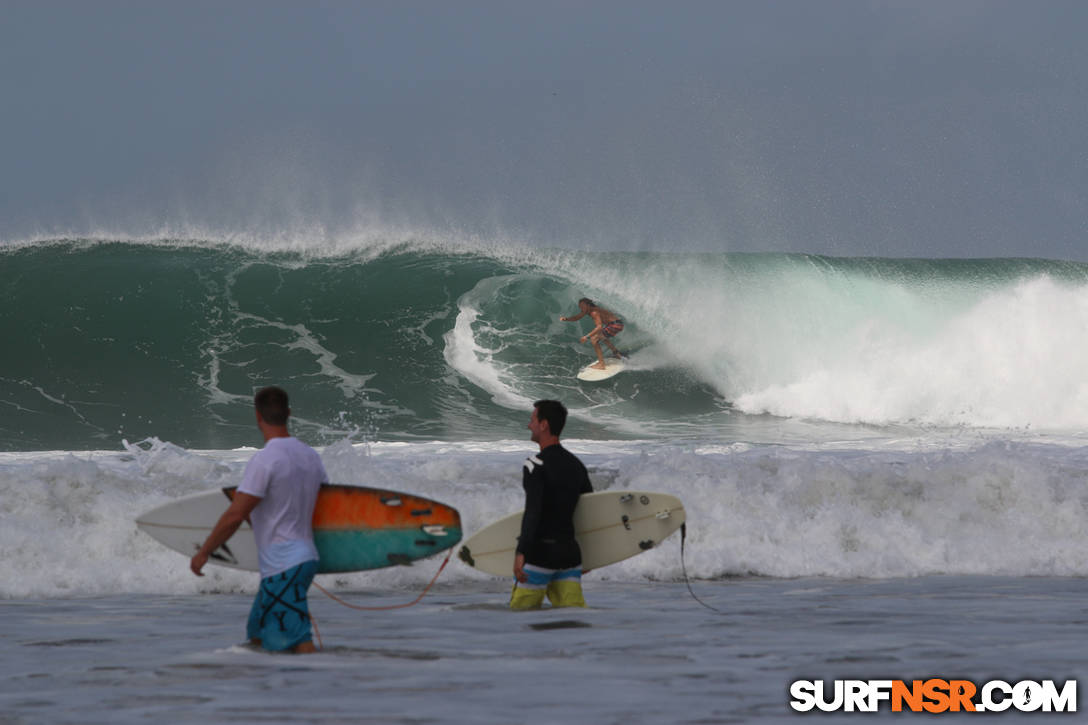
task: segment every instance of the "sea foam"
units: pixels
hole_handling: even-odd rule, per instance
[[[815,576],[879,578],[942,574],[1085,576],[1088,572],[1088,555],[1082,545],[1088,529],[1088,452],[1080,447],[1000,440],[931,444],[915,442],[864,447],[663,444],[659,442],[593,442],[574,439],[566,444],[586,461],[597,490],[631,489],[668,492],[682,499],[687,513],[686,566],[689,576],[709,578],[752,575],[780,577]],[[190,451],[153,439],[120,452],[5,454],[0,459],[0,500],[4,501],[0,545],[8,553],[0,564],[3,598],[86,596],[121,592],[179,594],[207,591],[251,591],[256,575],[213,566],[204,578],[193,577],[183,556],[168,550],[135,528],[137,515],[179,496],[237,483],[252,450]],[[352,444],[346,441],[321,450],[331,477],[337,481],[417,493],[453,505],[460,510],[467,535],[522,507],[521,462],[534,448],[528,441]],[[654,550],[588,575],[616,581],[678,580],[683,576],[677,534]],[[413,566],[322,578],[333,588],[419,589],[432,577],[441,561],[436,557]],[[454,560],[442,575],[446,581],[485,581],[488,577]]]

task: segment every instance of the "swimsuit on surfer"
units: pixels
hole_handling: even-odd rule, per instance
[[[605,338],[611,338],[623,330],[624,324],[621,319],[615,319],[603,326],[601,332]]]
[[[263,649],[273,651],[289,650],[302,642],[312,641],[311,620],[308,608],[307,591],[317,570],[317,560],[300,564],[285,571],[262,579],[252,606],[247,624],[247,637],[251,640],[260,640]]]

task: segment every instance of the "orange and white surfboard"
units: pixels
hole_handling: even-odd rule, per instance
[[[318,573],[350,572],[407,564],[449,549],[462,539],[460,515],[454,508],[433,500],[410,494],[387,490],[339,484],[324,484],[319,494],[313,518],[314,538],[320,557]],[[189,557],[199,549],[221,515],[229,507],[234,487],[200,493],[167,503],[143,514],[136,521],[138,527],[164,545]],[[256,543],[251,527],[246,522],[226,543],[212,554],[209,563],[251,571],[259,571]]]

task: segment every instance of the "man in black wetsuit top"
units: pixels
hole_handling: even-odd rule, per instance
[[[541,452],[526,459],[523,471],[523,487],[527,497],[513,572],[516,581],[511,595],[510,608],[515,610],[540,608],[546,595],[553,606],[585,606],[581,585],[582,563],[581,551],[576,540],[572,518],[580,494],[593,492],[585,466],[579,459],[560,445],[559,436],[565,424],[568,410],[559,402],[552,400],[536,401],[529,425],[532,441],[538,443]]]

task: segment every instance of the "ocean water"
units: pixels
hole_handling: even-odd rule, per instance
[[[577,420],[570,433],[583,438],[774,442],[915,435],[919,428],[1080,432],[1088,423],[1088,346],[1081,342],[1088,315],[1088,264],[1032,260],[917,260],[849,259],[779,254],[597,253],[404,240],[319,252],[281,244],[86,240],[4,246],[0,251],[0,332],[6,342],[0,372],[0,450],[117,450],[122,439],[158,438],[191,449],[228,449],[252,443],[252,389],[276,379],[294,395],[295,428],[314,443],[354,440],[492,440],[516,437],[527,405],[544,396],[564,399]],[[586,295],[619,312],[628,324],[619,340],[631,357],[631,371],[605,385],[587,386],[572,378],[593,352],[577,341],[587,324],[558,322]]]
[[[8,613],[0,637],[19,657],[6,659],[0,722],[275,721],[303,690],[318,692],[309,720],[326,722],[571,722],[576,709],[518,690],[517,673],[571,693],[595,722],[740,722],[789,720],[788,682],[799,677],[1072,679],[1083,667],[1076,653],[1088,567],[1088,265],[1035,259],[939,260],[848,259],[782,254],[598,253],[405,239],[320,250],[283,243],[140,239],[52,240],[0,247],[0,604]],[[587,463],[596,488],[663,490],[681,497],[689,514],[684,562],[677,541],[587,576],[588,611],[514,615],[502,609],[508,586],[452,560],[423,604],[400,612],[360,615],[314,595],[327,652],[303,663],[237,648],[254,577],[217,567],[198,580],[183,560],[135,529],[136,515],[173,498],[235,482],[260,439],[253,423],[252,393],[274,382],[292,393],[293,432],[318,447],[333,480],[416,492],[458,507],[468,533],[521,507],[520,465],[533,448],[525,428],[533,400],[558,397],[572,412],[563,441]],[[622,314],[631,370],[601,384],[580,383],[573,374],[593,356],[578,340],[588,323],[559,323],[585,295]],[[319,581],[332,591],[381,604],[409,600],[432,578],[439,560]],[[695,590],[724,614],[699,607],[683,583],[685,570]],[[667,703],[679,692],[688,705],[682,718]],[[353,687],[375,708],[360,715]]]
[[[931,718],[935,715],[890,713],[797,713],[790,709],[789,683],[798,680],[943,678],[1009,682],[1082,679],[1087,673],[1083,653],[1084,602],[1088,587],[1083,578],[925,577],[875,580],[747,578],[693,584],[702,600],[725,611],[722,615],[695,604],[679,583],[603,581],[587,576],[588,609],[511,613],[501,605],[506,583],[482,582],[472,587],[438,585],[418,606],[389,612],[353,612],[315,593],[310,602],[325,648],[308,656],[265,655],[238,644],[251,597],[239,594],[135,595],[9,601],[0,625],[6,655],[0,663],[0,723],[269,723],[588,723],[608,725],[631,723],[847,723]],[[358,606],[392,606],[410,599],[406,593],[376,588],[339,593]],[[990,716],[1003,723],[1080,722],[1081,701],[1077,713],[1006,712]],[[942,713],[941,722],[979,722],[978,713]]]

